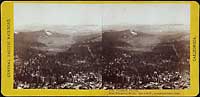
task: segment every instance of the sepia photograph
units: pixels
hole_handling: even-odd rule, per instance
[[[14,6],[14,80],[13,89],[77,89],[86,90],[97,89],[104,90],[127,89],[145,90],[160,89],[190,89],[190,4],[122,4],[65,4],[27,3],[15,3]]]

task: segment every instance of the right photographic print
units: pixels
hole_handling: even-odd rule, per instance
[[[104,58],[102,65],[103,66],[102,79],[102,88],[105,89],[186,89],[190,88],[190,66],[189,62],[190,58],[190,5],[184,4],[145,4],[125,5],[120,4],[110,5],[108,4],[103,7],[103,19],[102,46],[103,50],[102,51]]]

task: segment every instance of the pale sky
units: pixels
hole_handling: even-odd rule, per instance
[[[21,3],[17,3],[15,4],[14,5],[14,20],[15,26],[16,28],[20,26],[27,25],[41,25],[45,24],[52,25],[106,25],[127,24],[182,24],[189,25],[190,23],[190,5],[188,4],[47,4],[27,3],[25,4]]]

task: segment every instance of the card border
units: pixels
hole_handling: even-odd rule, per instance
[[[41,1],[4,1],[1,5],[1,45],[2,43],[1,53],[2,57],[1,58],[1,93],[6,96],[21,96],[19,95],[28,96],[56,96],[54,95],[61,96],[194,96],[198,95],[199,91],[199,6],[198,2],[192,1]],[[14,3],[43,3],[48,4],[53,3],[60,4],[190,4],[190,38],[190,88],[186,90],[128,90],[124,89],[114,90],[88,90],[56,89],[13,89],[14,73],[14,15]]]

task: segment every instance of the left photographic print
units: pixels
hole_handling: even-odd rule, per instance
[[[101,13],[98,12],[101,10],[99,5],[79,4],[68,4],[66,7],[66,4],[27,4],[19,3],[14,5],[14,24],[15,28],[14,37],[14,46],[15,44],[14,53],[14,88],[19,89],[23,88],[24,89],[46,89],[44,88],[51,89],[97,89],[101,88],[102,83],[101,68],[101,61],[102,57],[101,52],[102,31],[101,26]]]

